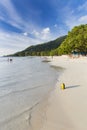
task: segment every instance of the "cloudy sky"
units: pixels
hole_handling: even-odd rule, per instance
[[[4,55],[9,54],[22,50],[31,45],[33,45],[49,41],[55,39],[60,36],[67,34],[67,32],[73,28],[74,26],[87,23],[87,1],[85,0],[0,0],[0,55]]]

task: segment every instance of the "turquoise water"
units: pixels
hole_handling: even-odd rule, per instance
[[[45,95],[49,93],[50,89],[51,91],[55,85],[56,84],[59,73],[58,71],[53,68],[47,63],[42,62],[43,59],[39,57],[24,57],[18,58],[14,57],[12,62],[8,62],[7,58],[0,58],[0,129],[3,130],[23,130],[28,129],[28,127],[26,123],[26,119],[28,119],[29,112],[31,108],[35,107],[44,97]],[[20,123],[23,122],[22,124]]]

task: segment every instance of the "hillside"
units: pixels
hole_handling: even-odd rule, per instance
[[[59,47],[62,42],[63,42],[66,37],[67,36],[63,36],[56,39],[56,40],[41,44],[31,46],[20,52],[18,52],[10,56],[41,56],[44,55],[42,56],[49,55],[50,55],[51,51]]]
[[[68,33],[67,38],[66,38],[57,50],[58,55],[67,54],[69,54],[73,52],[73,51],[81,54],[86,55],[87,53],[87,24],[85,25],[76,26],[69,32]]]

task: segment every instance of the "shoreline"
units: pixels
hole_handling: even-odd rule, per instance
[[[45,111],[45,115],[43,121],[41,122],[41,126],[37,129],[34,130],[83,130],[87,130],[87,115],[86,117],[87,109],[87,105],[86,101],[87,95],[87,86],[86,88],[87,81],[86,76],[87,78],[87,68],[86,70],[87,62],[87,57],[83,57],[71,59],[70,57],[66,56],[61,56],[59,57],[53,57],[53,59],[49,58],[47,58],[51,60],[50,64],[55,66],[59,66],[65,68],[65,69],[62,74],[58,77],[58,81],[55,88],[54,89],[50,94],[46,100],[45,98],[45,107],[42,105],[41,111],[43,111],[40,113],[44,114],[43,108]],[[60,84],[64,81],[66,88],[65,90],[61,90],[60,88]]]
[[[83,130],[81,129],[87,130],[87,125],[86,120],[87,122],[87,118],[85,115],[87,112],[87,104],[85,99],[87,98],[86,93],[87,89],[86,86],[87,82],[86,78],[87,73],[86,66],[87,61],[87,57],[83,57],[76,59],[72,59],[66,56],[61,56],[63,57],[54,57],[54,60],[50,63],[53,65],[60,66],[64,68],[66,68],[66,70],[61,74],[59,78],[59,83],[58,81],[57,86],[53,93],[50,97],[50,103],[51,105],[47,112],[48,116],[48,118],[46,124],[44,124],[44,127],[40,130],[49,130],[47,129],[54,130],[59,129],[66,130],[64,129],[75,130]],[[64,82],[66,86],[66,88],[63,92],[60,88],[60,84],[63,82]],[[60,109],[58,105],[62,106],[61,107],[61,109]],[[55,98],[51,99],[53,95],[54,97]],[[60,104],[57,103],[60,102]],[[53,116],[52,114],[50,113],[53,113]],[[50,110],[51,112],[49,112]],[[50,116],[52,115],[52,117]],[[58,116],[59,114],[59,118]]]
[[[41,130],[44,125],[44,123],[45,123],[47,119],[45,118],[47,118],[46,113],[48,109],[50,106],[49,100],[51,95],[51,93],[53,93],[56,87],[56,82],[53,88],[51,88],[51,89],[43,98],[39,103],[40,104],[37,104],[35,108],[32,109],[29,115],[29,119],[28,117],[29,123],[29,130]],[[58,66],[52,65],[49,66],[55,69],[59,72],[62,73],[61,70],[64,69]],[[48,59],[48,56],[47,58],[45,61],[46,62],[47,59],[47,61],[48,63],[48,60],[50,65],[51,60],[52,60],[50,56]],[[59,74],[57,78],[57,82],[58,82],[58,78],[60,74]]]

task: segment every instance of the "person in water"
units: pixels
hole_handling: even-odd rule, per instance
[[[8,63],[10,60],[10,62],[14,60],[12,58],[8,58]]]

